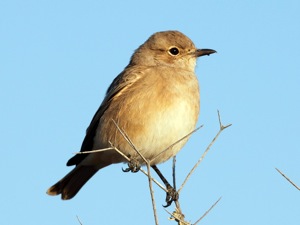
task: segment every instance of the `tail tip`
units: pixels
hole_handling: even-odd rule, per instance
[[[55,186],[53,186],[49,188],[46,192],[47,194],[51,196],[55,196],[60,194],[57,190]]]
[[[57,186],[58,185],[54,185],[50,187],[46,192],[46,194],[50,195],[51,196],[56,196],[61,194],[61,199],[64,200],[68,200],[72,198],[74,196],[69,196],[67,192],[65,193],[60,190]]]

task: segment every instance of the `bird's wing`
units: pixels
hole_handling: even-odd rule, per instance
[[[115,78],[107,90],[106,95],[102,103],[95,114],[89,126],[86,131],[86,135],[83,141],[81,148],[81,152],[93,150],[94,141],[94,137],[96,133],[97,129],[99,125],[99,121],[103,114],[109,106],[111,102],[115,96],[119,95],[133,84],[138,80],[139,80],[141,76],[141,72],[135,70],[133,73],[131,68],[127,68]],[[78,154],[73,157],[67,162],[67,166],[77,165],[89,154]]]

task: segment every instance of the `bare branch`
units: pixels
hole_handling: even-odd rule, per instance
[[[168,219],[171,220],[175,220],[178,224],[179,225],[190,225],[190,223],[185,221],[184,219],[184,215],[180,212],[179,212],[177,208],[176,208],[174,212],[172,213],[171,213],[167,210],[165,209],[166,212],[170,215],[172,216]]]
[[[221,122],[221,118],[218,110],[218,116],[219,120],[220,128],[218,132],[206,149],[200,158],[191,170],[185,179],[178,191],[179,194],[180,192],[185,185],[186,183],[189,179],[192,174],[202,161],[210,149],[211,147],[215,142],[223,130],[231,126],[231,124],[224,126],[223,126]]]
[[[176,191],[176,155],[173,157],[172,170],[173,183],[173,187]]]
[[[154,182],[167,193],[167,189],[151,176],[151,162],[157,157],[181,141],[185,139],[198,130],[203,127],[203,125],[194,130],[177,141],[164,150],[154,157],[151,161],[146,159],[140,152],[136,147],[125,131],[120,128],[117,123],[113,119],[113,122],[120,133],[123,137],[128,143],[144,161],[147,167],[147,172],[142,169],[139,170],[143,173],[148,177],[149,186],[152,204],[155,222],[156,225],[159,225],[158,219],[155,200],[153,188],[152,181]],[[203,159],[222,131],[232,125],[223,126],[221,122],[219,111],[218,110],[218,115],[220,127],[219,131],[196,164],[192,169],[186,178],[178,191],[178,193],[180,192],[191,175]],[[177,199],[174,204],[176,205],[175,210],[172,214],[167,211],[178,224],[179,225],[192,225],[184,220],[184,215],[181,210],[180,205]],[[83,152],[79,152],[75,154],[87,154],[100,152],[112,150],[116,151],[121,155],[130,163],[131,159],[112,144],[114,143],[109,142],[111,146],[107,148]],[[174,156],[173,159],[172,175],[173,177],[173,186],[176,191],[176,156]],[[217,202],[212,205],[198,221],[197,219],[196,224],[205,217],[220,200],[220,197]],[[77,216],[78,222],[82,225],[82,223]]]
[[[176,220],[174,221],[178,222],[178,225],[190,225],[192,224],[184,220],[184,215],[181,210],[178,201],[176,201],[176,210],[172,213],[171,213],[165,209],[167,213],[171,215],[172,217],[168,219],[172,220]],[[221,199],[223,197],[220,197],[203,215],[192,225],[195,225],[201,221],[218,203]],[[179,209],[178,207],[179,205]]]
[[[214,208],[221,199],[223,197],[220,197],[206,212],[192,225],[195,225],[201,221],[210,211]]]
[[[174,143],[169,146],[161,152],[158,154],[152,159],[151,159],[150,163],[153,161],[159,156],[163,153],[170,149],[171,148],[175,145],[179,143],[181,141],[185,139],[191,135],[192,134],[199,130],[199,129],[203,127],[203,125],[201,125],[201,126],[195,129],[180,139],[178,140]]]
[[[156,225],[160,224],[158,222],[158,218],[157,214],[156,205],[155,201],[153,188],[152,183],[152,178],[150,172],[151,169],[149,161],[148,163],[147,161],[147,165],[148,179],[150,192],[152,203],[153,210],[155,222]]]
[[[157,184],[160,188],[166,192],[167,192],[167,189],[155,179],[156,178],[151,177],[152,181]],[[144,170],[141,168],[140,167],[140,171],[146,175],[147,177],[148,175],[148,173]]]
[[[108,148],[99,149],[95,150],[87,151],[77,152],[73,154],[87,154],[101,152],[115,149],[110,147]]]
[[[130,160],[130,158],[128,157],[123,153],[116,147],[110,142],[109,142],[113,149],[119,153],[121,155],[129,162]],[[161,189],[167,192],[167,189],[155,179],[156,178],[151,177],[152,181],[156,183]],[[140,167],[140,171],[147,176],[148,176],[148,173],[144,170],[141,168]]]
[[[300,187],[299,187],[292,181],[283,173],[277,168],[275,168],[283,177],[297,189],[300,190]]]
[[[126,132],[123,131],[113,119],[112,120],[117,128],[118,130],[124,138],[129,144],[138,154],[144,161],[146,163],[148,163],[148,161],[137,149],[131,140],[126,133]]]
[[[233,124],[229,124],[224,126],[221,121],[221,117],[219,111],[220,110],[217,110],[219,122],[220,128],[220,130],[223,130],[231,126]]]
[[[158,219],[154,194],[152,183],[152,180],[155,180],[151,177],[150,170],[151,170],[150,161],[145,158],[139,151],[135,146],[134,144],[128,136],[125,131],[122,130],[114,120],[113,121],[116,126],[118,130],[125,139],[130,145],[138,154],[144,161],[147,166],[147,174],[144,170],[143,172],[148,178],[150,192],[152,203],[153,210],[155,222],[156,225],[159,225],[158,220]],[[131,159],[126,156],[119,150],[115,147],[114,148],[114,149],[129,161]],[[158,184],[158,182],[156,181],[154,182]],[[110,144],[112,145],[111,141]],[[162,186],[160,185],[159,185],[160,187]]]
[[[76,216],[78,221],[80,225],[83,225],[80,220],[78,216]]]

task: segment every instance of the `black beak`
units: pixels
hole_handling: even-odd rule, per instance
[[[216,53],[216,51],[211,49],[197,49],[195,52],[195,56],[198,57],[204,56],[205,55],[209,55],[215,53]]]

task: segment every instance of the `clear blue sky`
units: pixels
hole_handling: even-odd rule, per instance
[[[108,225],[123,224],[154,224],[147,181],[142,174],[124,174],[120,169],[126,165],[115,165],[101,171],[70,201],[62,201],[57,197],[50,197],[45,194],[46,189],[70,170],[64,163],[79,149],[87,127],[104,96],[106,89],[115,76],[126,66],[133,51],[153,33],[157,31],[176,29],[190,37],[198,47],[215,49],[219,53],[198,59],[197,73],[201,86],[201,112],[199,124],[204,124],[203,128],[194,135],[178,156],[178,183],[182,181],[189,169],[202,153],[218,130],[217,109],[221,112],[223,122],[234,124],[222,134],[181,194],[181,205],[187,220],[194,222],[222,195],[222,200],[204,220],[201,224],[290,224],[299,224],[300,197],[298,191],[281,177],[274,168],[279,168],[300,186],[300,148],[299,144],[300,132],[300,1],[177,1],[152,0],[147,3],[140,1],[41,1],[1,0],[0,5],[0,91],[1,173],[0,222],[7,225],[28,224],[36,225],[65,224],[79,224],[76,218],[77,214],[84,225],[104,224]],[[155,188],[160,224],[173,224],[167,220],[168,215],[162,208],[165,195],[160,189]],[[160,166],[163,172],[170,178],[171,171],[170,162]]]

